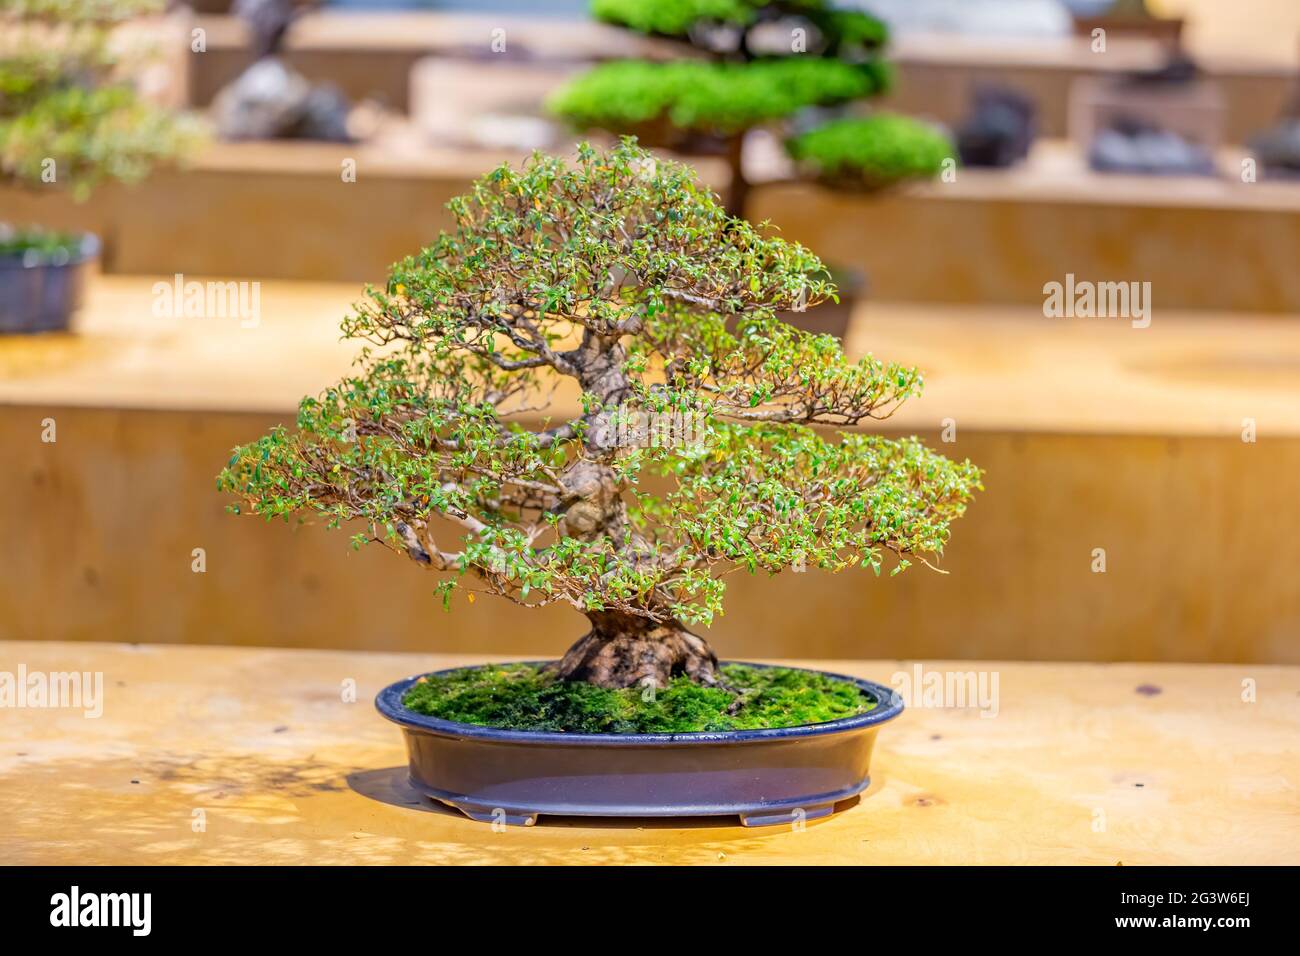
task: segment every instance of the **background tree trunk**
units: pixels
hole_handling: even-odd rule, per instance
[[[727,161],[730,173],[730,180],[724,200],[724,207],[729,216],[743,219],[751,185],[745,177],[743,166],[744,131],[730,137],[727,144]]]

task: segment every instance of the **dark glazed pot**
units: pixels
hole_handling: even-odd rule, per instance
[[[423,716],[405,708],[401,700],[418,675],[390,685],[375,698],[380,714],[402,727],[409,755],[410,781],[415,789],[482,822],[532,825],[539,814],[654,817],[737,815],[746,826],[789,823],[829,815],[836,804],[866,789],[872,748],[880,726],[903,711],[901,696],[880,684],[832,673],[826,676],[852,682],[879,702],[866,714],[819,724],[779,729],[673,734],[574,734],[496,729]]]
[[[45,332],[67,330],[72,314],[80,303],[84,278],[85,264],[97,258],[100,244],[94,235],[83,235],[78,253],[55,260],[45,255],[0,255],[0,334]]]

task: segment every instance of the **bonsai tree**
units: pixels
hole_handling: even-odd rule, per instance
[[[885,24],[865,12],[840,8],[826,0],[592,0],[591,9],[597,19],[648,35],[682,42],[691,58],[663,62],[615,61],[598,66],[561,89],[549,100],[552,111],[580,128],[637,134],[643,142],[689,152],[721,152],[731,168],[726,207],[730,215],[743,216],[750,185],[744,169],[744,142],[750,129],[773,124],[783,134],[788,152],[810,173],[844,187],[881,188],[907,178],[933,176],[955,151],[945,136],[928,125],[887,113],[827,119],[826,108],[842,107],[887,91],[892,75],[880,57],[888,38]]]
[[[78,198],[84,198],[94,186],[109,178],[133,183],[144,178],[156,162],[174,156],[182,147],[188,132],[166,111],[141,99],[123,70],[121,54],[112,41],[115,29],[131,18],[161,11],[164,0],[0,0],[0,182],[41,187],[52,183],[71,189]]]
[[[703,685],[719,682],[716,655],[690,627],[709,624],[721,610],[726,573],[864,567],[892,573],[938,556],[981,478],[979,468],[935,455],[914,438],[893,439],[857,432],[822,434],[813,425],[847,428],[881,418],[922,387],[918,371],[871,357],[849,362],[833,337],[811,335],[781,323],[773,314],[801,302],[814,306],[834,294],[815,255],[729,216],[684,166],[658,159],[629,140],[603,153],[582,144],[573,163],[535,153],[520,171],[502,165],[449,205],[457,229],[393,268],[385,289],[373,289],[343,324],[344,335],[366,343],[356,374],[301,404],[295,432],[280,428],[235,451],[217,484],[241,499],[231,507],[273,519],[316,515],[332,526],[355,525],[354,547],[378,543],[443,576],[437,586],[446,604],[464,587],[529,606],[564,603],[587,616],[591,629],[556,664],[560,678],[616,688],[685,674]],[[538,419],[549,394],[567,384],[579,397],[572,415]]]

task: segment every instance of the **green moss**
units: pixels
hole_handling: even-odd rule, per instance
[[[697,685],[684,677],[675,678],[649,700],[643,688],[612,690],[581,682],[564,681],[530,664],[512,664],[467,668],[428,678],[412,686],[403,699],[404,706],[420,714],[468,724],[520,730],[584,733],[675,733],[791,727],[825,722],[868,712],[877,702],[854,685],[809,671],[728,664],[721,666],[721,679],[741,693],[741,703],[728,713],[738,696],[728,690]]]
[[[806,162],[822,177],[846,184],[857,183],[868,187],[883,185],[909,178],[934,176],[941,170],[944,160],[955,156],[955,149],[947,137],[930,125],[907,117],[884,113],[879,113],[868,117],[837,120],[822,125],[789,141],[786,146],[793,157]]]
[[[665,118],[679,129],[732,132],[791,115],[803,107],[841,103],[883,91],[890,82],[886,65],[874,60],[853,64],[832,58],[796,58],[764,60],[746,64],[693,61],[648,62],[618,61],[598,66],[557,91],[547,103],[552,112],[579,127],[626,131]]]

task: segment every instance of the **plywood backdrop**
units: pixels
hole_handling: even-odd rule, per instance
[[[957,526],[940,575],[919,567],[891,580],[857,572],[731,578],[726,614],[708,634],[723,654],[761,656],[1300,662],[1300,561],[1295,474],[1300,473],[1300,440],[1284,437],[1249,445],[1234,437],[1177,438],[964,432],[944,452],[969,457],[988,469],[987,490]],[[274,414],[0,407],[0,443],[8,457],[0,482],[0,526],[7,536],[0,563],[0,638],[199,643],[554,655],[582,633],[585,620],[566,609],[527,610],[487,598],[441,610],[430,573],[379,548],[351,552],[346,533],[229,516],[212,480],[233,447],[286,417]],[[57,420],[56,444],[38,438],[43,417]],[[206,572],[192,571],[194,548],[204,548]],[[1095,549],[1105,549],[1105,572],[1095,572]]]

